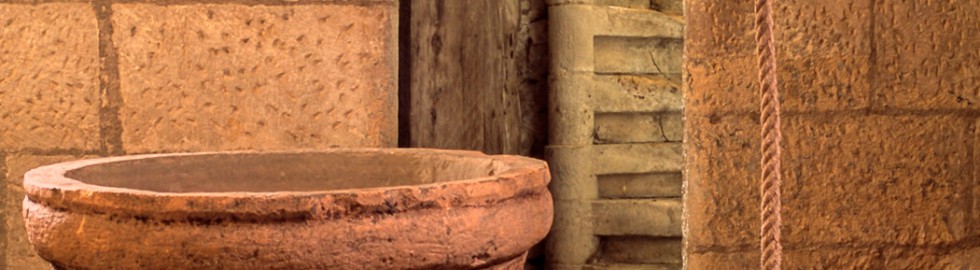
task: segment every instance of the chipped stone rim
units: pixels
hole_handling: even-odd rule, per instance
[[[383,213],[390,214],[412,210],[487,206],[510,200],[547,194],[550,175],[547,164],[543,161],[526,157],[506,155],[489,155],[472,151],[431,149],[357,148],[337,148],[329,150],[249,151],[149,154],[89,159],[59,163],[40,167],[27,172],[24,177],[25,200],[66,211],[133,217],[144,219],[208,221],[217,220],[233,220],[247,222],[318,219],[318,220]],[[489,176],[416,185],[405,185],[350,189],[308,191],[258,192],[163,192],[90,184],[64,176],[67,172],[85,167],[118,162],[169,157],[217,155],[266,154],[307,154],[311,153],[352,153],[386,155],[421,154],[427,156],[452,156],[487,160],[504,169]],[[147,209],[147,205],[157,209]]]

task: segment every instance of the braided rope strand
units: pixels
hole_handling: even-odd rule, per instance
[[[772,11],[771,3],[767,0],[755,0],[756,48],[758,59],[761,100],[760,120],[762,124],[762,170],[761,189],[762,193],[761,208],[761,269],[769,270],[781,268],[782,247],[780,243],[781,209],[780,193],[781,179],[780,158],[781,152],[780,111],[779,94],[776,75],[776,66]]]

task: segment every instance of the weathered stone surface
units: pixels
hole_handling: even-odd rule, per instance
[[[932,248],[912,250],[904,248],[889,247],[882,250],[881,255],[881,264],[883,269],[976,269],[980,264],[980,248],[976,247],[969,248],[947,247]]]
[[[597,112],[680,112],[683,104],[681,86],[680,81],[667,76],[657,75],[599,75],[594,77],[593,85],[589,92],[591,96],[593,109]]]
[[[869,109],[873,91],[868,83],[869,69],[867,58],[825,56],[821,55],[807,58],[790,58],[781,56],[777,75],[780,81],[782,107],[784,111],[831,110]],[[691,103],[686,104],[685,109],[691,114],[712,114],[722,112],[738,112],[759,111],[756,58],[752,55],[746,57],[690,59],[687,66],[689,89],[712,89],[710,90],[687,92],[691,97]]]
[[[878,89],[870,87],[871,52],[870,2],[856,2],[844,4],[833,1],[776,1],[774,8],[781,14],[774,17],[776,27],[778,71],[784,111],[805,110],[865,109],[871,106],[871,98]],[[757,59],[754,54],[755,46],[752,21],[753,13],[752,4],[746,1],[728,1],[722,2],[688,1],[688,29],[696,29],[685,33],[688,80],[691,89],[714,89],[710,91],[696,91],[688,93],[692,98],[685,108],[694,113],[708,112],[720,109],[739,111],[758,111]],[[711,14],[726,14],[724,17]]]
[[[658,117],[654,115],[642,114],[619,113],[615,114],[595,114],[595,139],[596,143],[627,143],[660,142],[667,141],[661,129]]]
[[[660,120],[660,124],[664,135],[667,140],[673,142],[681,142],[683,139],[683,127],[684,123],[683,114],[677,113],[675,114],[665,114],[661,115]]]
[[[681,172],[667,172],[665,173],[623,174],[599,175],[597,177],[599,197],[611,199],[624,198],[648,198],[681,197],[682,178]]]
[[[624,237],[603,237],[600,241],[600,251],[597,261],[600,263],[623,263],[646,264],[670,264],[679,266],[682,262],[681,253],[682,242],[680,238],[661,238],[645,237],[628,236]]]
[[[553,215],[546,162],[518,156],[490,156],[474,152],[425,149],[340,149],[320,151],[172,154],[117,157],[56,164],[30,171],[23,182],[30,200],[23,201],[27,232],[39,255],[67,269],[327,269],[521,269],[527,250],[547,235]]]
[[[689,254],[699,253],[698,248],[723,243],[727,245],[750,245],[757,242],[758,228],[758,190],[757,186],[759,166],[757,117],[742,114],[730,115],[721,115],[706,117],[687,114],[686,122],[687,141],[685,146],[688,152],[685,156],[684,169],[686,185],[684,209],[685,213],[687,250]],[[693,256],[690,262],[694,262]]]
[[[4,250],[6,261],[4,262],[7,269],[29,269],[44,270],[51,269],[50,264],[37,255],[35,251],[28,241],[24,220],[21,215],[22,202],[25,195],[22,188],[15,186],[7,186],[5,189],[3,208],[5,235],[6,249]]]
[[[966,250],[959,251],[952,254],[946,260],[950,260],[950,265],[952,269],[975,269],[980,268],[980,247],[975,247],[970,249]]]
[[[99,148],[99,119],[98,112],[100,104],[98,76],[100,72],[98,30],[94,9],[87,3],[48,3],[35,5],[0,4],[0,81],[0,148],[11,150],[18,149],[49,149],[53,148],[90,150]]]
[[[847,248],[841,247],[837,248],[801,250],[784,250],[782,268],[787,269],[897,269],[895,268],[881,268],[880,251],[870,248]],[[716,269],[720,270],[735,269],[752,269],[759,268],[759,251],[741,251],[739,252],[712,252],[700,254],[689,254],[687,268],[692,269]],[[897,268],[901,269],[917,269],[915,268]]]
[[[980,6],[975,3],[909,2],[887,0],[875,4],[874,30],[873,35],[875,56],[873,80],[876,107],[882,109],[900,108],[905,109],[929,109],[976,108],[980,103],[980,76],[976,75],[980,67],[980,53],[976,50],[980,45],[980,15]]]
[[[860,55],[866,60],[871,48],[871,9],[870,2],[849,2],[797,0],[773,2],[773,9],[780,13],[774,17],[774,33],[777,39],[777,52],[782,57],[793,58],[818,55],[835,57],[840,60],[849,56]],[[754,57],[755,42],[754,37],[754,10],[752,1],[742,0],[733,1],[686,1],[687,15],[685,38],[687,50],[687,56],[694,59],[744,57]],[[755,68],[746,68],[754,73]]]
[[[663,16],[661,12],[643,9],[633,9],[617,7],[596,7],[592,9],[592,14],[594,21],[590,22],[594,29],[594,35],[599,36],[642,37],[677,38],[681,38],[684,34],[684,19],[674,16]]]
[[[758,84],[752,80],[745,78],[757,78],[757,72],[753,70],[755,59],[750,57],[714,58],[701,59],[688,56],[684,63],[685,81],[685,102],[683,106],[686,115],[704,115],[758,110],[757,94]],[[698,39],[688,32],[687,42]]]
[[[968,196],[961,191],[970,189],[972,177],[969,158],[971,145],[974,139],[972,133],[972,119],[954,116],[844,116],[836,117],[821,115],[808,118],[789,119],[786,125],[784,168],[783,174],[787,181],[783,186],[786,202],[784,235],[788,241],[803,243],[888,243],[900,245],[926,245],[954,243],[970,235],[968,230],[972,225],[968,223]]]
[[[163,6],[154,4],[113,4],[114,43],[118,50],[121,91],[124,103],[120,113],[123,128],[122,141],[127,152],[179,151],[239,149],[319,148],[341,146],[392,146],[396,144],[397,123],[395,71],[396,59],[394,6],[389,3],[364,6],[350,5],[254,6],[219,4]]]
[[[590,261],[598,250],[599,246],[599,239],[594,233],[595,224],[593,215],[594,211],[592,202],[584,200],[568,200],[556,196],[554,208],[556,215],[547,242],[547,247],[549,267],[579,265],[579,268]]]
[[[679,38],[670,38],[648,37],[639,38],[635,37],[603,36],[598,36],[594,38],[595,60],[595,73],[607,74],[680,74],[681,70],[683,54],[683,41]]]
[[[6,216],[9,214],[6,210],[9,196],[6,193],[7,184],[6,175],[6,170],[7,170],[5,162],[0,162],[0,183],[0,187],[4,187],[4,193],[0,195],[0,205],[2,205],[2,211],[0,211],[0,232],[0,267],[6,269],[7,253],[7,240],[8,230],[6,224]],[[0,158],[3,158],[3,154],[0,154]]]
[[[646,9],[650,8],[650,0],[599,0],[594,2],[598,5],[605,5],[622,7],[633,8],[639,8]]]
[[[22,187],[23,176],[28,171],[40,166],[66,161],[87,158],[92,156],[58,155],[47,156],[43,155],[19,154],[9,154],[4,159],[5,167],[4,184],[6,193],[3,199],[3,208],[0,214],[4,221],[4,234],[6,245],[3,251],[6,255],[6,269],[50,269],[50,265],[39,257],[27,241],[27,236],[21,211],[24,194]]]
[[[593,156],[595,160],[594,165],[594,173],[601,174],[638,173],[680,171],[683,166],[682,145],[679,143],[639,143],[637,144],[620,144],[598,145],[593,147],[594,152]],[[654,160],[648,157],[659,157]]]
[[[680,265],[664,264],[592,264],[592,265],[564,268],[555,268],[555,270],[575,270],[579,269],[588,270],[681,270],[684,268]]]
[[[592,203],[593,216],[595,220],[595,227],[594,231],[595,235],[612,236],[645,236],[668,237],[681,236],[681,199],[620,199],[618,200],[597,200]]]
[[[898,1],[849,2],[843,1],[781,1],[776,3],[775,30],[783,105],[783,218],[784,268],[970,269],[977,243],[976,204],[976,104],[978,77],[974,74],[980,64],[977,22],[980,6],[961,3]],[[758,259],[759,131],[751,1],[692,0],[685,3],[689,21],[685,43],[688,87],[685,91],[687,158],[686,212],[689,269],[756,268]]]
[[[974,174],[973,183],[973,188],[971,196],[973,203],[972,214],[968,216],[967,224],[973,224],[971,234],[980,234],[980,199],[977,198],[980,194],[980,170],[980,166],[976,166],[976,164],[980,164],[980,155],[975,154],[980,152],[980,118],[974,124],[974,134],[975,138],[973,144],[974,144],[973,151],[973,176]]]
[[[42,166],[66,161],[82,159],[96,157],[91,155],[44,155],[22,154],[10,154],[5,157],[6,171],[5,179],[7,184],[11,184],[17,186],[22,186],[23,177],[26,172],[32,169]]]
[[[557,180],[552,182],[550,190],[558,200],[563,200],[578,201],[582,203],[586,203],[598,197],[598,191],[596,185],[595,172],[593,168],[593,156],[594,150],[591,145],[579,146],[571,146],[551,145],[546,148],[545,154],[552,172],[552,176]]]
[[[680,113],[662,114],[634,114],[619,113],[615,114],[597,114],[595,117],[596,139],[597,143],[636,143],[659,142],[677,142],[681,141],[682,135],[682,116]]]
[[[738,57],[751,55],[754,47],[754,33],[751,28],[754,10],[750,0],[727,1],[695,0],[687,0],[685,4],[685,30],[683,34],[685,43],[685,56],[692,60],[701,60],[711,57]],[[742,72],[737,69],[727,69],[725,73]],[[747,65],[745,69],[752,70]],[[697,89],[692,86],[687,89]]]
[[[835,67],[852,67],[865,65],[860,61],[868,61],[871,50],[872,34],[877,30],[872,28],[872,1],[835,1],[785,0],[771,3],[778,14],[773,16],[775,24],[774,34],[777,40],[777,54],[792,59],[820,56],[843,62],[828,64],[816,69],[831,69]],[[736,15],[726,10],[725,15],[754,17],[754,12]],[[750,30],[750,42],[746,45],[754,47],[754,30]],[[753,23],[738,25],[750,29],[754,28]],[[748,52],[750,56],[754,50],[742,50],[741,53]],[[742,0],[740,8],[746,6],[752,9],[752,4],[742,5]],[[861,64],[856,65],[848,62],[856,60]],[[697,54],[706,50],[697,50]],[[863,87],[857,90],[867,90]]]
[[[565,205],[557,208],[556,227],[551,236],[549,269],[680,269],[677,263],[658,263],[672,260],[679,263],[680,243],[678,238],[672,254],[660,256],[662,246],[653,245],[645,238],[637,242],[630,238],[639,235],[680,235],[681,146],[680,141],[681,77],[683,19],[650,9],[667,1],[599,0],[557,0],[549,1],[549,42],[552,59],[549,104],[551,125],[549,133],[555,175],[573,175],[578,177],[556,177],[558,190],[567,193],[557,198]],[[608,237],[604,247],[596,245],[596,235],[614,235],[623,237]],[[573,151],[586,156],[579,159],[569,157],[573,149],[586,149],[590,151]],[[677,200],[641,200],[641,198],[672,197]]]
[[[961,117],[826,115],[818,114],[784,118],[783,167],[783,239],[785,243],[803,244],[828,243],[889,243],[899,245],[925,245],[953,243],[969,236],[968,197],[961,191],[970,188],[972,173],[968,166],[968,151],[974,139],[971,124],[973,120]],[[758,126],[754,117],[737,115],[717,118],[689,117],[688,124],[699,127],[699,131],[690,130],[690,145],[696,149],[688,158],[688,200],[695,202],[687,206],[689,224],[700,224],[689,228],[691,249],[721,245],[745,246],[757,242],[758,212]]]
[[[818,111],[841,110],[855,110],[868,109],[873,91],[867,79],[870,71],[869,62],[866,58],[828,55],[820,54],[820,56],[800,58],[786,58],[779,63],[780,89],[784,107],[786,111]],[[745,66],[749,70],[754,70],[753,67]],[[754,92],[758,93],[757,87]]]

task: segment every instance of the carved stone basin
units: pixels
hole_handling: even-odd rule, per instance
[[[323,151],[277,152],[268,153],[242,152],[142,155],[75,161],[37,168],[24,175],[26,194],[23,211],[30,240],[40,255],[58,269],[522,269],[527,250],[545,237],[552,222],[552,200],[547,188],[550,177],[545,162],[517,156],[490,156],[474,152],[422,149],[342,149]]]

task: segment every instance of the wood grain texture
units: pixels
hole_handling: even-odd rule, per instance
[[[544,61],[532,41],[531,23],[545,14],[543,0],[481,0],[467,1],[426,0],[412,1],[410,9],[410,66],[408,131],[401,134],[409,137],[409,146],[479,150],[489,153],[531,154],[544,144],[545,115],[544,108],[545,74],[533,66]]]

